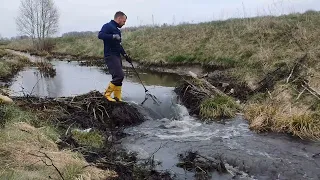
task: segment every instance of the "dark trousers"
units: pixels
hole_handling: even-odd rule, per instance
[[[124,78],[124,73],[122,69],[122,62],[120,57],[116,56],[108,56],[104,58],[107,65],[109,72],[112,76],[112,80],[111,83],[112,83],[116,86],[122,86],[122,82]]]

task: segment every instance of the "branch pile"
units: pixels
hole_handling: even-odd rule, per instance
[[[126,103],[109,103],[99,91],[93,91],[86,94],[78,96],[72,97],[52,98],[26,97],[18,97],[12,98],[20,107],[39,112],[38,114],[43,117],[40,119],[47,119],[53,121],[58,125],[63,127],[67,127],[73,124],[80,125],[80,128],[96,128],[103,131],[107,128],[111,128],[123,126],[129,126],[137,124],[143,122],[144,118],[133,105],[130,105]]]
[[[191,80],[184,80],[182,84],[175,89],[175,91],[180,97],[182,102],[189,110],[191,114],[199,115],[206,119],[210,118],[214,118],[221,117],[225,115],[223,112],[215,113],[210,112],[219,109],[217,106],[224,106],[224,104],[218,104],[223,102],[234,101],[227,94],[220,90],[216,87],[203,78],[199,78],[195,73],[189,72],[189,73],[193,79]],[[222,97],[227,101],[220,101],[218,97]],[[227,106],[222,109],[228,109]],[[232,95],[232,89],[230,93]],[[234,104],[233,102],[230,104]]]

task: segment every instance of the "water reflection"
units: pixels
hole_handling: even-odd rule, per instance
[[[141,70],[142,69],[137,69],[137,71],[144,84],[148,86],[156,86],[175,87],[177,84],[182,78],[181,76],[174,74],[169,73],[153,72],[145,69]],[[133,69],[129,68],[124,68],[125,77],[127,81],[132,82],[136,82],[140,83],[140,81],[136,73]],[[101,70],[105,73],[109,74],[109,73],[107,68],[104,68]]]
[[[56,76],[52,78],[46,77],[39,73],[39,71],[35,68],[30,68],[20,72],[11,87],[14,95],[32,94],[33,95],[53,97],[76,95],[89,92],[89,91],[96,90],[103,92],[106,87],[111,80],[111,75],[103,68],[79,66],[77,62],[51,61],[56,71]],[[143,82],[148,88],[149,91],[159,91],[160,87],[175,87],[177,83],[181,78],[179,76],[170,74],[157,73],[139,70],[139,74]],[[124,96],[138,96],[136,95],[143,96],[144,94],[144,90],[139,80],[134,72],[129,69],[125,69],[126,76],[123,85]]]

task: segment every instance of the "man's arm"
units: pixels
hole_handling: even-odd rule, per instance
[[[120,45],[120,53],[123,54],[121,55],[125,57],[127,55],[121,43]]]
[[[127,62],[132,63],[132,61],[131,57],[128,56],[128,53],[127,55],[122,45],[120,43],[120,52],[122,55],[123,56],[124,56]]]
[[[102,40],[112,40],[113,38],[113,34],[108,34],[109,29],[108,29],[107,25],[103,25],[102,29],[101,30],[98,35],[98,38]]]

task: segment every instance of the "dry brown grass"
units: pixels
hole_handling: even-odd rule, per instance
[[[47,154],[52,160],[55,166],[62,172],[64,176],[74,179],[78,178],[87,179],[104,179],[107,177],[114,176],[116,173],[109,171],[104,171],[93,167],[85,168],[88,164],[81,155],[70,151],[60,151],[54,141],[46,136],[42,128],[37,129],[26,123],[15,123],[8,126],[1,132],[1,145],[0,152],[9,152],[6,162],[7,163],[1,165],[0,177],[5,175],[13,169],[17,175],[23,175],[24,178],[47,179],[49,175],[52,179],[58,179],[60,178],[58,173],[53,166],[46,166],[41,160],[45,160],[49,165],[50,163],[49,159],[37,157],[38,156],[43,156],[43,153]]]
[[[254,130],[258,132],[264,132],[269,131],[287,133],[297,136],[303,139],[307,139],[320,140],[320,113],[318,109],[310,110],[310,103],[308,107],[307,104],[309,103],[302,103],[293,101],[297,97],[292,95],[294,94],[288,85],[278,87],[275,91],[270,94],[273,98],[269,98],[263,102],[257,102],[248,104],[245,109],[245,116],[248,120],[250,125],[250,129]],[[311,98],[307,96],[303,98],[305,99]]]
[[[32,41],[28,39],[25,39],[21,40],[11,41],[10,44],[9,44],[5,47],[8,48],[18,50],[29,50],[33,49]]]
[[[60,179],[59,173],[55,169],[53,166],[46,166],[43,161],[51,165],[50,158],[53,162],[53,163],[59,170],[65,179],[78,179],[89,180],[94,179],[98,180],[116,176],[116,173],[112,171],[106,171],[87,165],[89,165],[80,154],[68,150],[60,151],[55,142],[58,138],[58,134],[52,127],[46,126],[40,128],[36,128],[27,123],[29,121],[34,121],[30,119],[35,117],[30,114],[20,110],[13,106],[1,109],[5,114],[4,119],[6,122],[0,133],[0,179],[11,179],[15,180],[26,179],[50,179],[49,176],[53,179]],[[42,157],[45,153],[50,159],[43,157]]]
[[[21,56],[12,54],[4,50],[0,49],[0,79],[6,79],[9,77],[11,77],[20,70],[24,67],[31,64],[30,60],[28,58]]]

